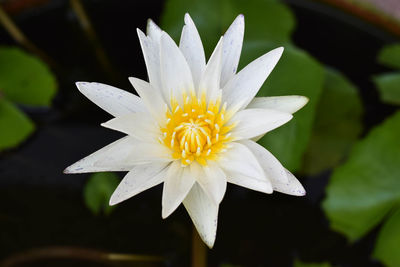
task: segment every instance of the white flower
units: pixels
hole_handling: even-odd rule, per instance
[[[207,64],[199,34],[190,16],[186,13],[179,48],[169,36],[150,20],[147,27],[147,36],[138,29],[138,34],[143,52],[150,82],[134,78],[129,78],[140,97],[110,86],[98,83],[77,82],[77,87],[88,98],[115,117],[101,126],[127,133],[126,137],[120,139],[79,161],[66,169],[65,173],[78,173],[112,171],[129,171],[111,197],[109,205],[114,205],[163,182],[162,217],[166,218],[183,202],[203,241],[211,248],[214,244],[217,225],[218,208],[226,190],[227,182],[269,194],[275,191],[293,195],[304,195],[305,191],[298,181],[272,154],[252,140],[288,122],[294,113],[306,104],[308,99],[302,96],[254,97],[280,58],[284,48],[278,48],[258,58],[236,73],[242,46],[244,30],[244,15],[238,16],[218,43]]]

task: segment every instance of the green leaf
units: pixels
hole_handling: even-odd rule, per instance
[[[397,112],[382,124],[371,130],[367,137],[355,144],[346,163],[336,169],[332,176],[326,192],[327,196],[323,203],[323,208],[331,223],[331,228],[344,234],[352,241],[361,237],[382,221],[382,220],[400,199],[400,116],[400,112]]]
[[[56,81],[53,75],[45,64],[37,58],[17,48],[5,47],[0,47],[0,90],[6,98],[16,103],[20,104],[36,106],[49,106],[54,95],[55,95],[57,87]]]
[[[195,23],[202,38],[206,53],[210,55],[220,36],[223,35],[238,14],[244,14],[246,26],[245,35],[246,39],[259,39],[277,42],[282,44],[289,42],[291,34],[294,28],[295,24],[294,16],[287,6],[275,0],[238,0],[234,1],[230,0],[205,0],[201,1],[191,0],[167,0],[161,18],[161,26],[176,40],[178,40],[182,30],[184,14],[189,12]]]
[[[294,171],[300,167],[302,157],[308,145],[315,114],[316,106],[318,102],[322,88],[324,77],[324,71],[321,65],[304,51],[294,47],[288,47],[285,50],[281,59],[257,95],[260,96],[299,95],[307,96],[310,100],[306,106],[295,114],[293,119],[283,126],[266,134],[259,142],[278,158],[287,169]],[[245,57],[249,54],[245,53]]]
[[[91,210],[93,214],[98,215],[103,211],[105,215],[109,215],[116,206],[109,206],[109,200],[112,194],[118,185],[120,181],[119,177],[113,173],[97,173],[92,175],[91,175],[84,189],[84,198],[86,206]]]
[[[35,127],[32,121],[23,113],[12,104],[0,96],[0,151],[6,149],[14,147],[18,145],[23,141],[33,132]]]
[[[362,113],[362,105],[357,88],[338,71],[331,69],[326,69],[325,74],[325,81],[321,97],[317,107],[315,120],[309,146],[304,158],[302,172],[309,175],[314,175],[320,172],[336,166],[349,151],[351,147],[357,139],[362,129],[361,117]]]
[[[327,263],[328,262],[318,263],[305,263],[298,260],[297,259],[294,263],[293,267],[331,267],[331,264]]]
[[[389,67],[400,69],[400,44],[391,44],[393,45],[388,45],[382,48],[378,55],[378,62]]]
[[[399,252],[400,238],[400,209],[397,210],[387,221],[381,230],[377,239],[376,245],[373,253],[374,257],[382,261],[386,266],[391,267],[396,267],[400,266],[400,256]]]
[[[381,100],[386,103],[400,105],[400,73],[396,72],[394,73],[389,73],[376,76],[373,79],[379,91]]]

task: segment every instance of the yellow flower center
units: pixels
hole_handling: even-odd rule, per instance
[[[163,136],[159,141],[171,149],[175,159],[181,159],[183,165],[188,165],[194,161],[196,161],[202,165],[206,165],[208,160],[216,160],[219,153],[224,152],[227,147],[227,143],[233,140],[229,133],[235,126],[235,124],[225,125],[230,118],[230,112],[226,112],[226,102],[221,106],[221,97],[219,97],[213,102],[207,103],[205,93],[199,99],[193,91],[189,97],[184,93],[181,106],[176,99],[171,99],[171,104],[166,113],[166,126],[161,129]]]

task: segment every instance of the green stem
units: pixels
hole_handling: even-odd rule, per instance
[[[196,230],[194,226],[193,225],[192,234],[192,267],[206,267],[207,265],[207,248],[203,241],[201,239]]]

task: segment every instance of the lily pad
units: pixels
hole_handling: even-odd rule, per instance
[[[399,71],[394,73],[388,73],[376,76],[373,79],[379,91],[381,100],[386,103],[398,105],[400,105],[400,75]]]
[[[382,64],[383,65],[397,69],[400,69],[400,44],[391,44],[393,45],[388,45],[382,48],[379,53],[378,56],[378,62]]]
[[[109,215],[116,206],[109,206],[109,200],[112,194],[117,187],[120,181],[119,177],[113,173],[94,173],[89,179],[84,189],[84,198],[86,206],[91,210],[94,215],[100,215],[103,211],[105,215]]]
[[[32,121],[23,113],[11,103],[0,96],[0,151],[17,146],[19,144],[23,141],[34,131],[35,127]]]
[[[356,87],[338,71],[331,69],[325,69],[325,81],[321,97],[317,107],[315,120],[309,146],[304,157],[302,172],[309,175],[314,175],[320,172],[331,168],[337,166],[344,157],[349,152],[351,147],[359,136],[362,130],[362,124],[361,120],[362,112],[362,103]]]
[[[49,106],[54,95],[55,95],[57,88],[57,84],[55,78],[47,66],[39,59],[17,48],[9,47],[0,47],[0,92],[9,100],[15,103],[33,106]]]
[[[386,266],[391,267],[395,267],[400,266],[400,256],[399,252],[400,236],[400,209],[397,210],[387,221],[381,230],[377,239],[376,245],[373,253],[374,257],[382,261]]]
[[[323,202],[323,208],[330,222],[333,229],[346,235],[349,240],[353,241],[358,239],[380,223],[390,213],[388,212],[397,207],[400,200],[400,115],[399,111],[386,120],[383,124],[377,126],[362,140],[355,144],[346,163],[334,170],[332,177],[326,191],[326,198]]]
[[[317,263],[308,263],[302,262],[298,260],[297,259],[294,263],[293,267],[331,267],[331,264],[327,263],[329,262]]]

